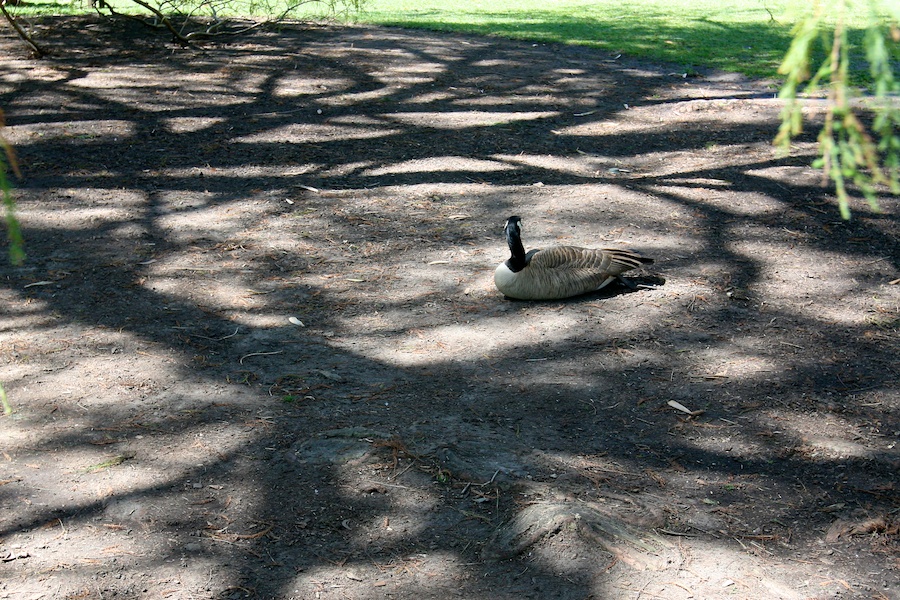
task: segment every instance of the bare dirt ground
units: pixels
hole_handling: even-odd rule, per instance
[[[714,72],[686,78],[676,67],[644,64],[593,50],[391,29],[289,26],[198,49],[178,49],[132,25],[118,29],[99,20],[63,18],[37,24],[54,58],[32,61],[7,31],[0,40],[0,100],[26,176],[16,191],[29,257],[24,267],[0,266],[0,374],[15,412],[0,419],[0,598],[644,599],[725,598],[764,599],[900,598],[900,427],[897,203],[885,197],[881,215],[858,205],[853,222],[840,223],[832,198],[811,169],[811,136],[784,159],[771,148],[779,109],[772,86]],[[526,244],[619,245],[653,256],[657,264],[634,276],[652,289],[616,289],[563,302],[507,301],[493,289],[492,271],[507,255],[500,228],[511,213],[524,216]]]

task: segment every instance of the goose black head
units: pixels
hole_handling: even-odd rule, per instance
[[[518,216],[512,216],[507,219],[504,230],[508,232],[513,229],[516,233],[521,233],[521,223],[522,219]]]
[[[504,229],[511,255],[510,259],[505,263],[510,270],[514,273],[520,271],[527,265],[528,261],[521,239],[521,223],[522,219],[518,216],[512,216],[507,219]]]

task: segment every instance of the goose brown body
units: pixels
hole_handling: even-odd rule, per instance
[[[507,222],[505,231],[511,254],[511,258],[498,266],[495,272],[495,286],[507,297],[524,300],[546,300],[566,298],[598,290],[620,277],[622,273],[654,261],[630,250],[604,248],[596,249],[568,246],[556,246],[545,249],[538,249],[525,253],[521,238],[521,218],[513,216]]]

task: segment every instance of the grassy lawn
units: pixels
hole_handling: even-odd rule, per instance
[[[791,41],[793,27],[814,4],[809,0],[497,0],[487,3],[480,0],[363,0],[363,10],[346,18],[353,22],[473,33],[536,41],[586,45],[634,57],[673,62],[687,72],[700,67],[711,67],[759,77],[773,77]],[[217,14],[266,14],[265,6],[273,6],[272,15],[289,0],[226,0],[217,4]],[[23,13],[68,14],[88,11],[87,2],[59,3],[52,0],[33,0],[16,10]],[[861,44],[869,9],[868,1],[859,0],[853,3],[848,19],[852,43]],[[292,15],[301,18],[313,17],[322,12],[322,3],[312,2]],[[142,10],[128,0],[111,0],[120,10],[130,12]],[[885,11],[897,0],[880,0]]]
[[[674,62],[689,70],[703,65],[760,76],[771,76],[776,69],[790,43],[792,27],[808,0],[569,0],[554,1],[540,0],[495,1],[482,8],[485,3],[468,0],[371,0],[360,16],[363,22],[497,35],[521,39],[588,45],[631,56]]]
[[[495,35],[520,39],[587,45],[631,56],[677,63],[687,71],[697,67],[711,67],[759,77],[773,77],[791,42],[793,27],[813,8],[812,0],[496,0],[487,4],[476,0],[367,0],[358,18],[359,22]],[[855,0],[847,17],[851,43],[861,46],[871,8],[867,0]],[[886,14],[891,11],[896,19],[900,13],[897,0],[880,0],[879,12]]]

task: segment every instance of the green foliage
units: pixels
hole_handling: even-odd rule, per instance
[[[2,201],[9,245],[9,259],[12,264],[19,265],[24,261],[25,255],[23,248],[24,244],[20,226],[15,214],[15,205],[7,172],[7,168],[11,168],[16,175],[20,176],[14,150],[0,134],[0,147],[3,151],[0,155],[0,197]],[[3,114],[0,110],[0,127],[3,127]]]
[[[894,194],[900,194],[900,109],[896,101],[900,86],[894,76],[892,66],[900,57],[900,29],[895,16],[879,11],[877,0],[871,0],[871,19],[862,42],[871,77],[871,96],[863,100],[857,99],[852,83],[853,49],[846,24],[848,0],[816,0],[813,12],[795,28],[793,41],[779,71],[786,76],[780,95],[786,102],[776,143],[786,152],[790,149],[791,140],[801,133],[803,124],[802,106],[798,98],[802,94],[816,95],[823,91],[827,93],[825,122],[818,136],[820,158],[815,163],[835,185],[841,216],[850,219],[850,195],[847,183],[853,183],[868,201],[873,210],[879,210],[877,194],[880,185]],[[875,117],[868,128],[858,115],[870,111]],[[811,69],[818,49],[824,56],[814,74]]]
[[[3,413],[5,415],[9,415],[13,413],[12,407],[8,401],[7,396],[2,384],[0,384],[0,407],[2,407]]]
[[[19,265],[24,261],[25,255],[23,248],[23,239],[20,226],[15,214],[15,203],[11,193],[10,186],[6,171],[6,165],[1,154],[0,156],[0,194],[5,213],[4,218],[7,229],[7,236],[9,243],[9,259],[12,264]]]
[[[9,259],[14,264],[21,264],[24,260],[23,241],[19,224],[14,211],[15,206],[13,200],[7,175],[7,161],[15,173],[19,175],[14,153],[11,147],[0,134],[0,146],[5,151],[0,154],[0,193],[5,212],[4,217],[7,227],[7,236],[10,244]],[[12,408],[9,402],[4,388],[0,382],[0,402],[4,415],[12,414]],[[3,127],[3,114],[0,110],[0,127]]]

